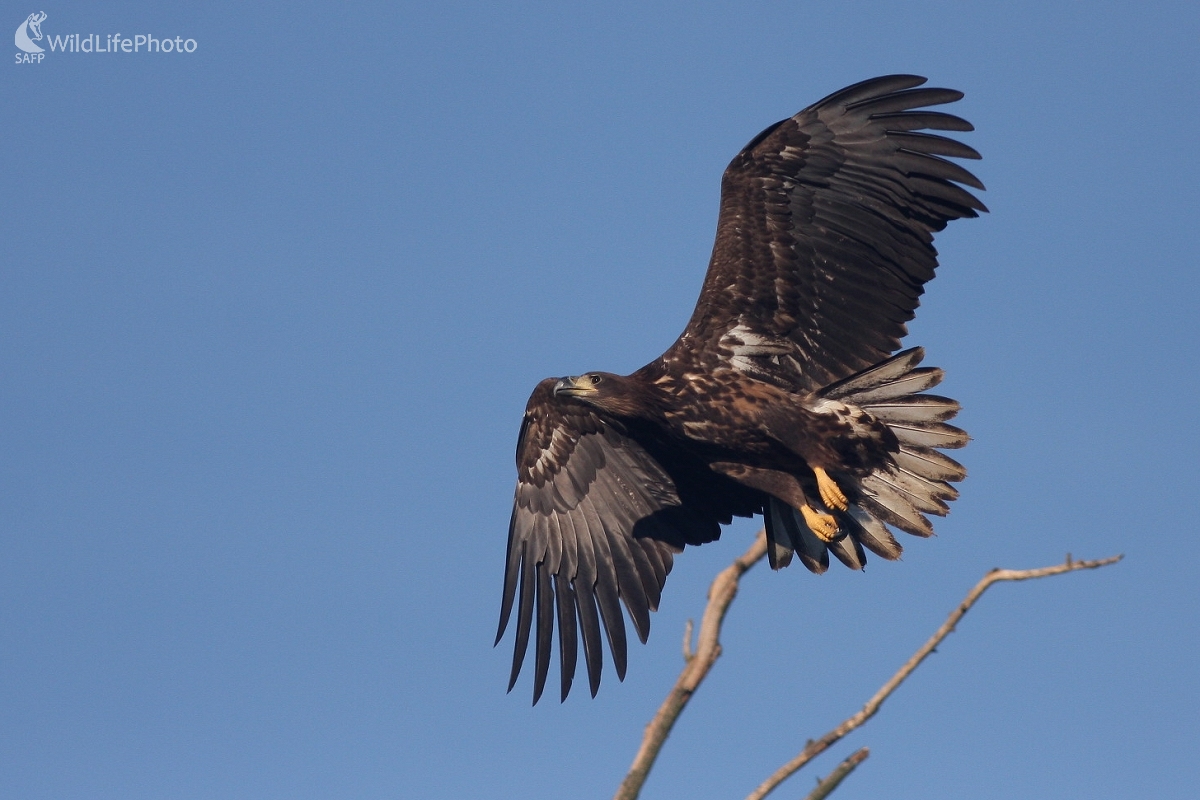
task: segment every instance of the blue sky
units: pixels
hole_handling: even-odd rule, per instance
[[[44,9],[43,32],[195,38],[194,54],[49,53],[40,64],[4,67],[0,424],[0,795],[17,798],[607,797],[616,789],[647,721],[676,675],[684,620],[699,613],[710,577],[747,546],[757,524],[737,523],[718,542],[678,558],[647,646],[634,646],[624,685],[607,671],[599,696],[529,707],[529,675],[505,696],[510,640],[492,650],[513,478],[512,454],[522,406],[539,378],[594,369],[628,372],[660,354],[690,315],[711,247],[721,170],[758,130],[850,82],[889,72],[914,72],[968,94],[955,110],[972,121],[989,216],[953,225],[938,241],[943,263],[907,339],[949,374],[943,390],[963,402],[970,476],[934,540],[907,539],[904,561],[814,577],[800,569],[750,572],[727,623],[725,654],[671,738],[643,797],[742,797],[805,743],[860,707],[986,570],[1126,553],[1119,567],[994,590],[874,720],[782,791],[796,797],[858,745],[873,751],[837,798],[1193,797],[1200,782],[1197,472],[1197,220],[1200,13],[1192,3],[938,3],[436,4],[2,4],[9,30]]]

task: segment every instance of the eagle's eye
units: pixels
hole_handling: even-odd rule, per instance
[[[593,386],[598,385],[603,381],[603,377],[600,375],[594,374],[589,376],[590,381]]]

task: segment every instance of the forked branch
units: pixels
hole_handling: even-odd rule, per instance
[[[829,775],[819,781],[817,786],[804,800],[825,800],[850,773],[869,756],[869,748],[863,747],[849,756]]]
[[[641,746],[628,773],[613,800],[633,800],[637,798],[671,729],[696,690],[722,653],[719,638],[724,617],[737,592],[739,579],[765,555],[765,536],[761,531],[754,543],[746,552],[718,574],[711,586],[695,649],[690,646],[690,621],[684,640],[685,666],[670,692],[645,730]],[[748,796],[746,800],[761,800],[785,780],[874,715],[882,704],[934,649],[954,630],[958,622],[993,584],[1004,581],[1020,581],[1106,566],[1121,560],[1121,555],[1099,560],[1076,561],[1068,554],[1064,563],[1054,566],[1024,570],[993,569],[980,580],[932,637],[902,666],[858,712],[818,739],[809,741],[799,754],[781,767]],[[824,797],[868,755],[864,748],[849,757],[822,782],[810,797]]]
[[[748,796],[746,800],[760,800],[785,780],[846,735],[860,726],[873,716],[883,703],[944,639],[953,631],[960,620],[992,585],[1005,581],[1020,581],[1051,576],[1084,569],[1094,569],[1115,563],[1123,559],[1122,555],[1092,561],[1074,561],[1068,553],[1064,563],[1054,566],[1023,570],[993,569],[981,579],[935,633],[880,689],[864,706],[861,710],[818,739],[809,742],[799,754],[781,767]]]

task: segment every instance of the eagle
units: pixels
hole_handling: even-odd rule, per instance
[[[517,486],[509,530],[497,645],[515,611],[515,644],[509,686],[512,691],[534,636],[533,703],[544,693],[557,626],[562,701],[569,695],[581,644],[592,697],[602,680],[602,629],[619,680],[627,673],[627,639],[622,604],[643,644],[674,558],[686,546],[713,542],[734,516],[764,516],[770,567],[780,569],[796,558],[815,574],[827,570],[830,554],[850,568],[863,569],[867,551],[893,561],[902,551],[890,528],[925,538],[934,533],[927,514],[945,515],[966,470],[940,450],[966,445],[967,433],[945,422],[961,408],[954,400],[926,392],[942,381],[943,370],[921,366],[923,349],[896,351],[938,261],[932,237],[954,219],[976,217],[987,208],[964,187],[985,188],[973,174],[947,158],[978,159],[980,154],[962,142],[926,131],[972,131],[968,121],[927,107],[956,102],[962,92],[926,86],[923,76],[890,74],[850,86],[759,132],[724,170],[715,243],[698,302],[685,330],[665,353],[628,376],[598,371],[541,381],[525,408],[516,450]]]

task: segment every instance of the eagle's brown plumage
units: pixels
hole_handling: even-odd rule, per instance
[[[699,301],[683,334],[662,356],[629,376],[595,373],[539,383],[527,405],[517,447],[518,480],[509,537],[498,641],[516,607],[516,639],[510,691],[519,673],[532,633],[535,641],[534,703],[540,697],[547,677],[557,623],[563,699],[571,687],[581,642],[591,690],[595,695],[601,676],[603,627],[618,677],[625,675],[627,647],[622,603],[643,643],[675,552],[716,539],[732,517],[764,514],[772,568],[786,566],[795,554],[814,572],[825,571],[829,551],[850,567],[862,568],[866,549],[892,560],[901,552],[887,525],[923,537],[933,533],[926,514],[944,515],[965,470],[937,449],[964,445],[966,433],[943,422],[959,410],[954,400],[922,393],[941,381],[941,370],[918,367],[923,354],[917,347],[892,356],[937,265],[932,235],[954,219],[976,216],[985,206],[958,184],[983,189],[973,174],[942,157],[979,158],[969,146],[923,130],[970,131],[970,124],[953,115],[917,109],[960,100],[958,91],[921,87],[921,77],[897,74],[850,86],[762,132],[734,158],[724,174],[715,247]]]

